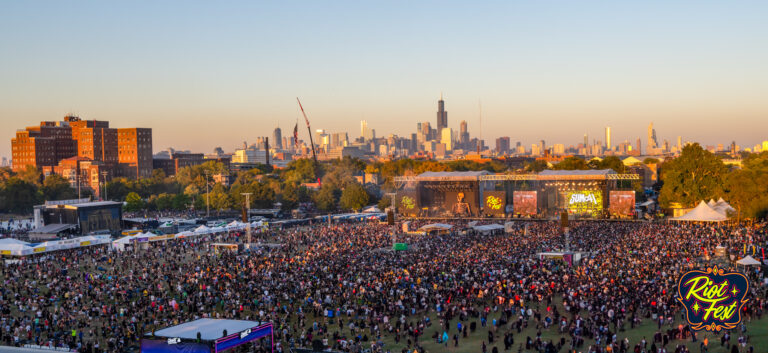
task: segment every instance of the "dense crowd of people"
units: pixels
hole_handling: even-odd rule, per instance
[[[3,266],[0,273],[0,343],[7,345],[31,344],[75,348],[80,352],[136,351],[143,334],[199,318],[225,318],[272,322],[275,328],[274,343],[276,352],[287,352],[292,348],[320,346],[343,352],[423,352],[470,345],[473,352],[673,352],[704,351],[717,340],[731,352],[754,352],[748,323],[761,319],[767,304],[764,272],[749,268],[750,298],[743,311],[744,323],[737,329],[717,334],[692,331],[682,318],[684,311],[672,293],[681,274],[714,261],[713,250],[720,245],[736,256],[755,253],[757,258],[768,243],[765,224],[737,227],[685,224],[593,221],[573,223],[568,236],[570,249],[587,253],[582,261],[571,266],[559,260],[541,260],[535,253],[564,249],[567,244],[557,222],[518,222],[505,234],[483,235],[460,231],[467,223],[455,220],[451,234],[399,234],[396,241],[409,244],[408,251],[392,251],[392,228],[377,222],[307,226],[261,234],[260,242],[278,245],[258,247],[247,253],[211,251],[211,240],[238,242],[238,233],[154,243],[147,249],[131,249],[119,252],[104,246],[76,249],[29,257]],[[630,337],[637,326],[653,324],[655,334],[638,340]]]

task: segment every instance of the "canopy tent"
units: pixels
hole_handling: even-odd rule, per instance
[[[190,231],[186,231],[178,233],[174,236],[177,238],[183,238],[191,236],[195,235],[194,234],[194,233]]]
[[[713,222],[719,222],[724,221],[728,218],[725,215],[715,210],[709,206],[702,200],[696,207],[687,213],[679,217],[672,218],[672,220],[679,221],[690,221]]]
[[[208,227],[204,225],[201,225],[201,226],[195,229],[194,232],[196,235],[209,234],[211,231],[212,230]]]
[[[434,223],[436,224],[431,224],[423,226],[418,229],[420,231],[426,232],[435,231],[442,231],[446,232],[451,230],[453,226],[448,224]]]
[[[219,233],[226,232],[227,230],[226,228],[219,226],[217,226],[210,229],[211,234],[212,233]]]
[[[713,207],[718,203],[713,199],[710,199],[709,203],[708,201],[707,204],[708,206]]]
[[[736,212],[736,209],[735,209],[729,204],[721,198],[720,198],[713,207],[713,209],[726,216],[730,213]]]
[[[378,207],[374,205],[375,206],[370,206],[362,210],[363,213],[382,213],[382,212]]]
[[[6,242],[0,245],[0,255],[8,255],[21,256],[28,255],[33,253],[33,247],[28,244],[22,242],[18,243],[10,242]]]
[[[0,239],[0,246],[8,244],[16,244],[29,245],[29,243],[13,238],[4,238]]]
[[[748,255],[743,258],[737,261],[737,264],[745,266],[758,266],[762,264],[760,262],[749,255]]]
[[[480,233],[490,233],[496,230],[500,230],[501,231],[505,230],[505,226],[498,224],[490,224],[486,225],[478,225],[480,226],[474,225],[473,224],[472,229]]]
[[[236,220],[228,224],[225,228],[228,230],[239,230],[244,229],[248,226],[246,225],[248,224],[240,222]]]

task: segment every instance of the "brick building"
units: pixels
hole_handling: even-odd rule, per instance
[[[203,164],[207,161],[202,153],[173,153],[170,159],[162,159],[158,158],[153,160],[153,169],[161,169],[165,172],[166,176],[174,176],[181,168]]]
[[[152,145],[152,130],[147,128],[122,128],[117,129],[118,139],[118,158],[121,168],[120,175],[131,178],[146,178],[152,175],[153,166]]]
[[[94,191],[98,194],[98,179],[103,171],[107,173],[107,179],[118,176],[131,178],[148,177],[152,175],[152,130],[145,128],[131,128],[121,129],[111,128],[108,121],[83,120],[75,116],[67,116],[61,121],[42,121],[39,126],[28,127],[24,130],[17,131],[16,137],[11,140],[13,161],[12,167],[13,171],[20,171],[30,166],[36,167],[44,174],[54,173],[64,175],[77,174],[71,171],[77,168],[86,170],[89,187],[95,186]],[[74,186],[76,181],[71,179]],[[85,183],[85,178],[80,181]]]

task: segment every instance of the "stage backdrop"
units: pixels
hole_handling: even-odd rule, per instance
[[[502,215],[505,213],[506,203],[506,191],[483,191],[483,213],[493,215]]]
[[[396,195],[396,200],[397,204],[395,205],[399,214],[411,217],[415,217],[418,216],[419,208],[419,202],[418,193],[415,191],[398,191]]]
[[[633,214],[635,203],[635,191],[615,191],[610,191],[609,200],[609,210],[612,215],[622,215],[624,216]]]
[[[583,190],[581,191],[568,191],[564,192],[564,199],[566,207],[570,212],[580,214],[586,213],[597,214],[603,209],[603,196],[601,191],[597,190]]]
[[[529,215],[533,215],[537,214],[537,191],[513,191],[513,199],[514,213],[517,214]]]

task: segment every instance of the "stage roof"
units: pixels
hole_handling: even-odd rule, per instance
[[[610,174],[616,174],[614,170],[610,169],[605,169],[601,170],[545,170],[539,173],[540,176],[575,176],[573,175],[582,176],[604,176]]]
[[[440,172],[433,172],[429,171],[420,174],[419,177],[435,177],[439,178],[456,177],[479,177],[479,176],[491,174],[490,172],[486,171],[454,171],[450,172],[446,171]]]
[[[214,319],[210,319],[204,318],[163,329],[155,332],[155,336],[159,337],[168,338],[197,339],[197,332],[201,332],[201,340],[212,341],[223,337],[223,330],[226,330],[229,335],[243,331],[261,324],[256,321],[234,320]]]

